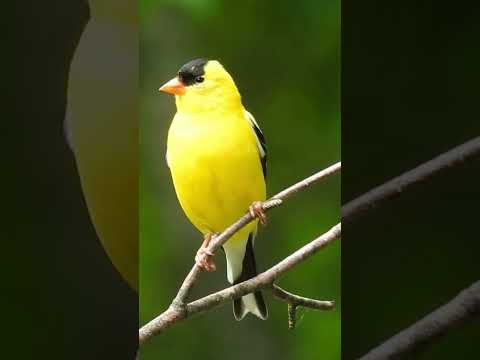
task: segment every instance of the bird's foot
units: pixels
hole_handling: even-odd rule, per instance
[[[253,204],[249,207],[249,211],[252,217],[257,218],[258,218],[260,222],[263,226],[267,224],[267,216],[263,207],[263,202],[257,201],[256,201],[252,203]]]
[[[211,233],[204,235],[204,240],[201,246],[198,250],[195,257],[195,261],[197,265],[205,271],[212,272],[216,270],[216,266],[213,260],[214,253],[208,250],[208,246],[213,235]]]

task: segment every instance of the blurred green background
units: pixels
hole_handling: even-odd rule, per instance
[[[160,1],[142,0],[140,12],[140,113],[141,117],[140,248],[140,324],[147,322],[168,306],[193,262],[194,255],[200,244],[201,236],[187,220],[178,204],[165,160],[167,131],[175,111],[174,98],[157,92],[159,86],[174,76],[181,65],[194,58],[205,57],[220,60],[233,76],[242,94],[244,105],[253,113],[265,134],[269,153],[268,193],[272,195],[289,185],[335,162],[340,160],[340,1],[302,1],[295,5],[272,1],[233,1],[207,0]],[[250,316],[240,323],[234,320],[230,305],[176,325],[143,347],[141,353],[141,359],[173,358],[184,359],[244,359],[247,355],[254,359],[339,359],[341,326],[340,261],[340,242],[337,242],[285,276],[279,283],[289,290],[313,297],[337,300],[338,306],[334,312],[301,311],[297,329],[288,331],[286,305],[266,294],[271,316],[264,323]],[[274,264],[339,221],[340,205],[340,177],[337,176],[294,197],[282,208],[270,213],[268,226],[260,229],[256,250],[258,266],[262,270]],[[202,276],[192,296],[199,297],[226,286],[225,261],[220,253],[216,260],[219,270],[215,273]]]

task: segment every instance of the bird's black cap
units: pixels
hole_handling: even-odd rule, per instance
[[[178,73],[178,78],[184,85],[188,86],[193,84],[196,82],[195,79],[204,75],[205,73],[204,67],[208,60],[204,58],[198,58],[200,59],[195,59],[187,63],[181,67]]]

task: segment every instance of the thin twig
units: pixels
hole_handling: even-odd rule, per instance
[[[288,325],[289,329],[294,329],[296,326],[296,313],[297,305],[290,303],[289,302],[287,307],[288,317]]]
[[[297,295],[289,292],[283,289],[277,285],[273,283],[272,290],[272,294],[277,298],[287,302],[288,306],[288,324],[290,329],[294,329],[296,324],[296,311],[298,306],[319,310],[333,310],[335,306],[335,301],[325,301],[308,298]]]
[[[194,266],[184,282],[172,305],[163,313],[140,329],[139,335],[141,344],[178,321],[192,315],[208,311],[226,302],[251,292],[268,286],[272,287],[274,281],[282,274],[291,268],[287,266],[294,255],[293,266],[304,260],[319,249],[318,241],[324,238],[326,244],[340,236],[341,228],[339,223],[327,233],[313,241],[272,268],[251,279],[200,299],[188,304],[183,304],[200,272],[200,268]],[[448,329],[478,313],[479,304],[478,283],[466,290],[450,303],[441,308],[371,352],[361,359],[387,359],[395,358],[395,354],[408,352],[438,336]],[[480,153],[480,136],[372,190],[356,199],[351,201],[342,207],[342,221],[348,221],[400,193],[412,185],[420,182],[438,173],[443,169],[455,166]],[[341,165],[338,163],[289,188],[274,196],[271,200],[283,199],[328,175],[332,174],[340,170]],[[230,238],[234,233],[254,219],[248,213],[211,242],[208,250],[213,252]],[[397,350],[397,340],[407,336],[414,337],[403,350]],[[281,205],[281,201],[267,201],[264,205],[265,210]],[[379,354],[380,348],[383,353],[387,351],[393,351],[393,355],[386,357],[366,357]],[[459,310],[460,305],[467,301],[467,297],[475,299],[469,306],[462,305],[464,310]],[[439,321],[443,322],[433,331],[428,330]],[[415,328],[419,331],[419,335],[412,335]],[[279,266],[282,270],[278,274]],[[292,310],[297,307],[291,306]]]
[[[263,205],[263,209],[267,211],[273,208],[281,205],[284,200],[301,190],[341,170],[341,163],[339,162],[295,184],[275,195],[268,200]],[[211,240],[207,250],[213,253],[237,232],[249,223],[254,220],[254,217],[248,212],[236,222],[230,226],[219,235],[215,237]],[[184,280],[173,302],[174,306],[182,307],[189,295],[202,270],[196,263],[194,265]]]
[[[408,328],[400,332],[388,340],[359,359],[360,360],[390,360],[403,358],[407,357],[420,350],[452,329],[480,314],[480,280],[464,290],[452,300],[434,311]]]
[[[441,307],[396,335],[361,358],[361,360],[399,359],[409,355],[430,343],[449,330],[472,318],[480,312],[480,281],[464,291],[449,303]],[[342,206],[342,223],[349,223],[364,213],[378,206],[384,202],[403,192],[407,189],[440,173],[444,170],[463,164],[467,160],[480,155],[480,137],[477,137],[461,145],[373,189]]]
[[[142,327],[139,332],[139,341],[140,346],[155,335],[160,333],[180,320],[184,319],[193,315],[210,311],[224,303],[260,289],[270,287],[280,276],[307,259],[316,253],[321,249],[341,236],[341,224],[337,224],[328,231],[322,235],[301,248],[271,268],[246,281],[209,295],[185,305],[181,306],[172,305],[163,313]]]
[[[358,216],[379,205],[383,202],[401,193],[411,186],[426,180],[442,171],[464,163],[467,159],[480,154],[480,136],[473,139],[409,171],[371,190],[346,204],[342,208],[342,222],[346,223],[351,221]]]
[[[303,297],[289,292],[277,285],[275,283],[272,288],[272,294],[276,297],[287,302],[295,305],[318,310],[332,310],[335,305],[335,301],[322,301],[310,298]]]

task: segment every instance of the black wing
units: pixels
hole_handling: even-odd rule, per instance
[[[266,141],[263,133],[254,118],[253,115],[246,111],[247,118],[255,134],[261,162],[264,178],[266,178],[267,174],[267,150]]]

